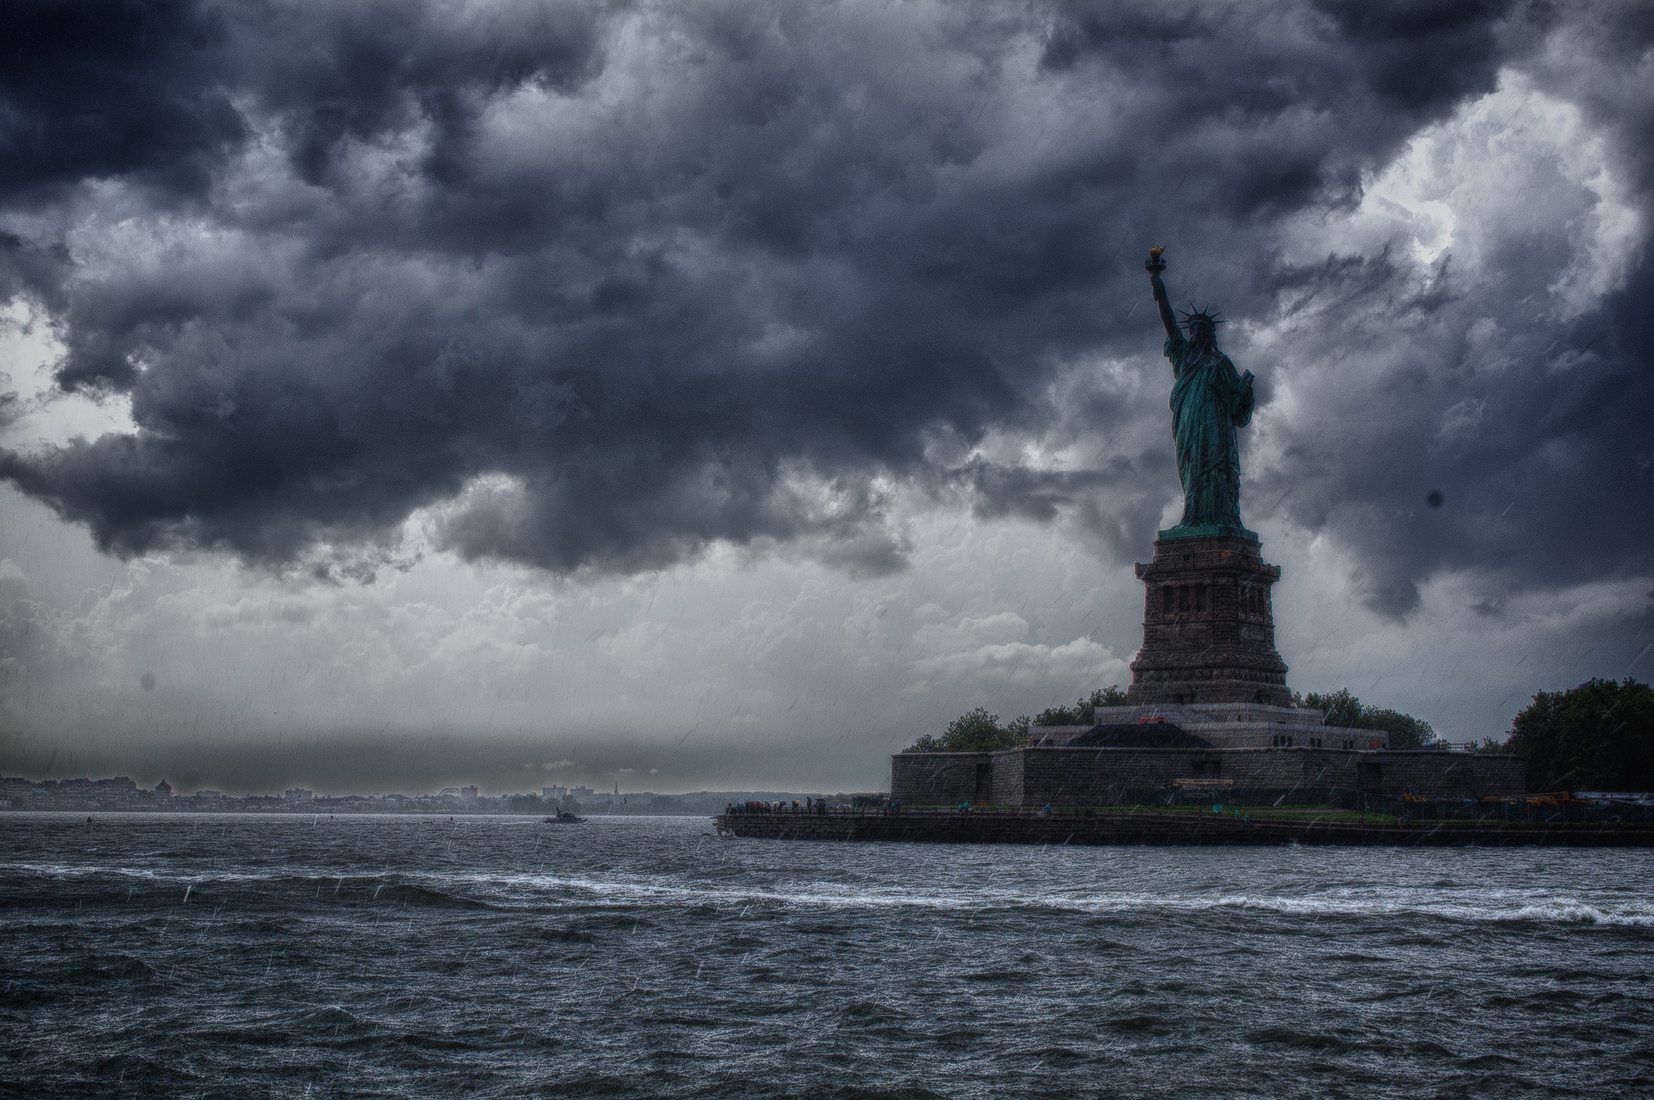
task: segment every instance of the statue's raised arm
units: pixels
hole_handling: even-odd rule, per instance
[[[1150,249],[1150,254],[1144,268],[1150,273],[1151,288],[1168,340],[1182,341],[1182,334],[1173,312],[1161,275],[1166,268],[1162,255],[1164,250],[1163,246],[1155,246]]]

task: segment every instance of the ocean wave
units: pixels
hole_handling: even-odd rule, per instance
[[[345,875],[322,868],[289,867],[257,870],[177,869],[61,863],[0,863],[12,901],[33,896],[28,880],[79,884],[76,899],[114,905],[131,898],[137,885],[187,892],[198,902],[210,894],[216,904],[232,891],[301,896],[324,902],[542,912],[591,910],[692,909],[702,916],[741,916],[770,911],[840,912],[908,910],[966,914],[1065,914],[1126,918],[1170,913],[1275,914],[1313,919],[1405,916],[1456,922],[1654,928],[1654,900],[1582,897],[1574,894],[1535,895],[1531,890],[1455,885],[1338,887],[1306,895],[1268,892],[1048,891],[997,888],[936,892],[883,884],[858,887],[841,882],[792,881],[773,884],[723,884],[659,874],[396,870]],[[96,882],[104,888],[87,894],[84,888]]]
[[[500,904],[539,907],[550,897],[590,906],[700,906],[726,912],[759,909],[843,910],[905,909],[968,913],[1047,912],[1124,916],[1168,912],[1260,912],[1316,918],[1408,915],[1466,922],[1505,922],[1654,927],[1654,901],[1590,900],[1568,895],[1535,898],[1531,893],[1500,890],[1479,893],[1461,888],[1449,892],[1402,888],[1361,892],[1346,890],[1309,897],[1262,893],[1053,893],[988,890],[953,893],[926,893],[886,887],[858,890],[804,883],[760,889],[626,878],[528,874],[509,876],[455,876],[455,880],[485,888]]]

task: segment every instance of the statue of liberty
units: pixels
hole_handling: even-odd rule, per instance
[[[1236,534],[1256,540],[1257,536],[1242,527],[1239,514],[1240,471],[1236,428],[1248,425],[1254,404],[1252,372],[1238,373],[1231,360],[1217,348],[1215,333],[1219,319],[1202,308],[1183,314],[1183,329],[1175,318],[1160,274],[1165,270],[1161,247],[1154,247],[1145,266],[1167,336],[1163,349],[1175,372],[1170,402],[1178,467],[1184,495],[1184,509],[1181,524],[1159,534],[1163,539]]]

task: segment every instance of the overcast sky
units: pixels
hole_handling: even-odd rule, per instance
[[[1141,264],[1150,244],[1166,245],[1172,296],[1223,310],[1222,346],[1259,380],[1259,409],[1243,436],[1242,515],[1284,574],[1275,591],[1278,644],[1298,691],[1338,689],[1418,715],[1454,741],[1500,735],[1530,695],[1598,676],[1650,678],[1654,635],[1654,9],[1645,3],[837,3],[10,2],[0,83],[0,607],[0,772],[44,776],[115,774],[232,790],[425,790],[460,781],[504,792],[569,781],[638,789],[878,789],[893,751],[979,703],[1007,718],[1129,679],[1143,607],[1131,566],[1181,513],[1160,332]]]

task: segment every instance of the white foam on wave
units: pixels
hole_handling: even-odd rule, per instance
[[[331,870],[294,867],[255,871],[238,871],[213,868],[163,869],[129,865],[116,866],[103,865],[40,863],[0,863],[0,875],[29,874],[50,878],[73,879],[107,878],[140,880],[164,884],[183,884],[264,882],[287,879],[344,880],[373,879],[376,873],[341,873]]]
[[[375,900],[387,886],[408,885],[445,893],[463,892],[504,908],[582,907],[751,909],[755,907],[830,911],[905,910],[966,913],[1048,910],[1094,916],[1232,911],[1271,913],[1307,918],[1408,916],[1477,923],[1515,922],[1540,924],[1654,927],[1654,900],[1604,899],[1494,887],[1373,885],[1329,887],[1314,894],[1207,892],[1046,892],[1000,888],[952,892],[913,890],[897,886],[848,886],[838,883],[786,882],[773,885],[692,883],[670,877],[383,869],[345,875],[331,869],[291,867],[253,871],[196,868],[171,871],[145,867],[23,862],[0,864],[0,874],[9,879],[22,875],[81,880],[101,877],[210,890],[215,884],[232,885],[288,880],[368,891]]]
[[[1536,898],[1533,893],[1496,889],[1447,891],[1407,887],[1342,888],[1311,896],[1240,893],[1050,893],[992,890],[955,893],[915,892],[893,887],[851,888],[836,884],[788,883],[769,889],[741,886],[722,887],[631,878],[541,874],[485,875],[462,873],[419,882],[437,888],[461,884],[495,894],[498,903],[532,905],[561,901],[586,906],[706,906],[723,909],[763,906],[828,910],[905,909],[960,912],[1054,910],[1090,915],[1247,910],[1314,918],[1410,915],[1473,922],[1523,922],[1654,927],[1654,902],[1612,902],[1587,900],[1569,895]]]
[[[1606,909],[1569,898],[1557,898],[1542,903],[1524,906],[1507,919],[1520,921],[1602,924],[1614,926],[1654,927],[1654,908],[1647,906],[1623,906]]]

